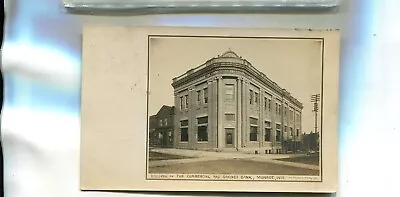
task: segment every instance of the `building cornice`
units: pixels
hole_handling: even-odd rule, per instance
[[[217,57],[209,60],[205,63],[195,68],[190,70],[184,74],[173,79],[172,86],[176,88],[203,76],[208,77],[213,75],[217,75],[219,71],[237,71],[233,73],[239,77],[246,77],[250,78],[255,79],[260,83],[268,87],[275,92],[275,94],[282,96],[285,99],[293,103],[302,110],[303,104],[292,96],[289,92],[277,85],[277,83],[268,78],[265,74],[259,71],[246,60],[239,57]]]

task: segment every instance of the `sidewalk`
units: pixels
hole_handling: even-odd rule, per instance
[[[293,162],[279,161],[275,159],[280,159],[293,157],[298,155],[280,154],[250,154],[242,152],[216,152],[195,150],[179,149],[152,149],[151,151],[160,153],[176,155],[184,156],[189,157],[197,157],[192,159],[167,160],[155,161],[149,161],[149,167],[170,165],[175,164],[194,162],[207,161],[225,159],[243,159],[256,161],[263,162],[268,162],[283,165],[314,170],[319,170],[319,166],[312,165]]]

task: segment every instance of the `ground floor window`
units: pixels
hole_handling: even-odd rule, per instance
[[[271,128],[265,128],[265,137],[264,135],[265,139],[264,140],[268,142],[271,141]]]
[[[188,134],[188,128],[181,128],[181,142],[188,142],[189,137]]]
[[[198,117],[197,120],[197,129],[198,127],[197,134],[197,141],[200,142],[204,142],[208,141],[208,133],[207,129],[208,125],[208,116],[203,116],[205,117]]]
[[[183,142],[188,142],[189,137],[188,132],[188,127],[189,123],[188,120],[181,120],[180,123],[180,141]]]
[[[279,142],[281,141],[281,132],[282,131],[278,130],[276,132],[276,141]]]
[[[257,141],[258,140],[257,137],[257,127],[255,126],[251,126],[250,129],[250,141]]]
[[[197,140],[201,142],[208,141],[208,137],[207,126],[198,126],[198,135]]]
[[[168,134],[168,139],[169,143],[172,143],[173,141],[172,131],[169,131]]]
[[[267,142],[271,141],[271,122],[269,121],[265,121],[265,128],[264,141],[268,141]]]

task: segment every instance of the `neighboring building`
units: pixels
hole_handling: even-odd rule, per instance
[[[303,149],[307,151],[318,151],[319,149],[319,133],[310,132],[309,134],[303,134],[302,145],[303,143]]]
[[[255,68],[246,60],[240,57],[234,52],[230,50],[220,56],[210,59],[204,64],[188,71],[182,75],[173,79],[173,83],[175,102],[175,115],[174,148],[207,149],[219,149],[234,148],[238,150],[248,150],[266,153],[277,153],[290,151],[300,144],[301,134],[301,122],[303,105],[286,91]]]
[[[162,147],[164,148],[173,147],[174,124],[174,115],[175,111],[174,107],[163,105],[156,115],[150,116],[149,121],[149,143],[150,147]]]

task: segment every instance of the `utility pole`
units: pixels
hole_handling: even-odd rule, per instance
[[[318,123],[317,124],[318,116],[319,107],[318,109],[318,103],[320,100],[320,94],[315,94],[311,96],[311,101],[313,104],[313,108],[312,112],[316,113],[315,114],[315,123],[314,132],[317,133]]]
[[[319,109],[318,107],[318,103],[320,100],[320,94],[315,94],[311,96],[311,101],[313,104],[313,108],[312,112],[316,113],[315,114],[315,122],[314,131],[314,135],[317,135],[318,123],[318,113]]]

